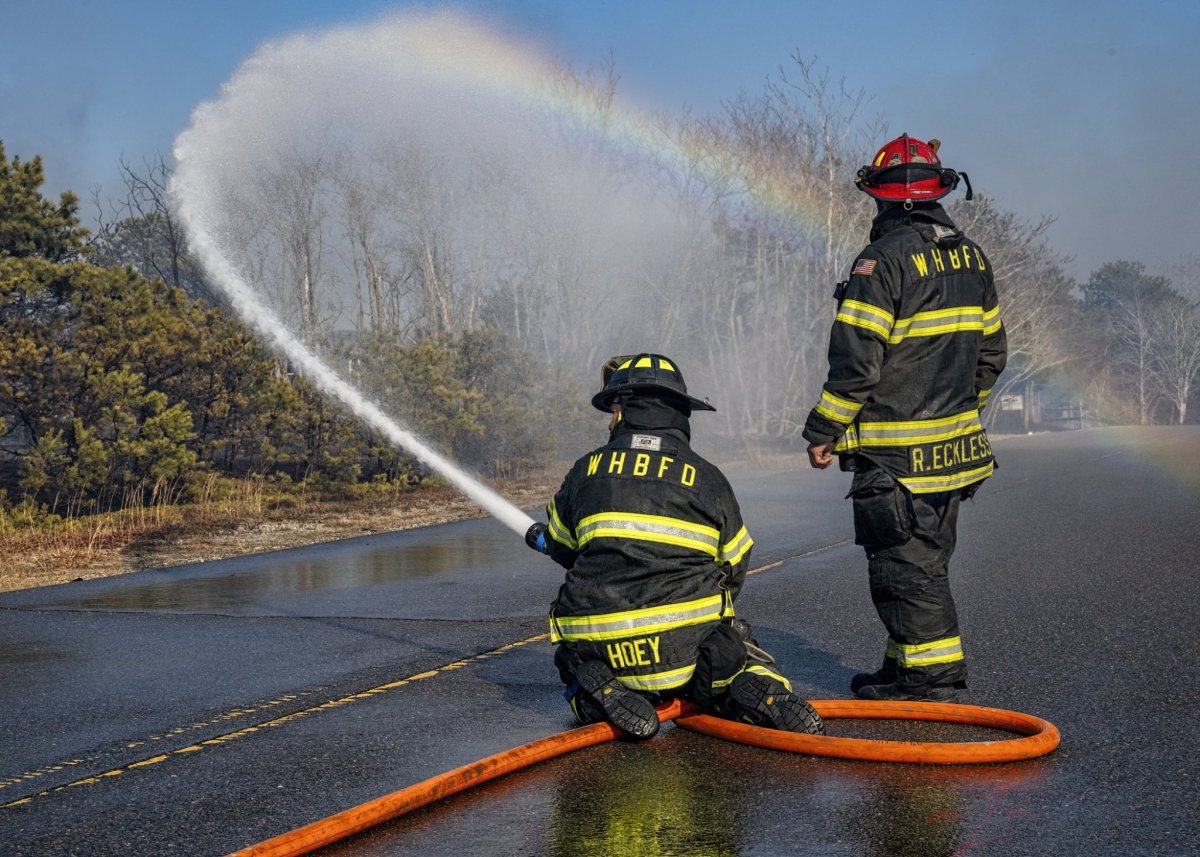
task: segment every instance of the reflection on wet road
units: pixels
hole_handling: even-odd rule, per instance
[[[329,590],[351,590],[361,596],[362,591],[420,578],[430,578],[449,572],[484,572],[495,555],[495,536],[490,534],[449,535],[441,540],[403,546],[386,546],[314,559],[299,555],[254,571],[188,576],[128,584],[95,593],[54,599],[48,606],[79,610],[143,610],[177,612],[238,612],[289,594]]]

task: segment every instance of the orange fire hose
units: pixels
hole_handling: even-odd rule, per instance
[[[852,700],[810,700],[823,719],[888,719],[933,721],[978,726],[1017,732],[1025,737],[1012,739],[968,742],[923,742],[849,738],[797,733],[759,727],[701,714],[684,713],[675,720],[679,727],[711,736],[759,747],[822,756],[857,760],[933,764],[975,764],[1026,760],[1048,754],[1059,746],[1060,736],[1056,727],[1048,721],[1018,712],[972,705],[920,702],[895,702]]]
[[[1059,732],[1049,721],[1016,712],[968,705],[911,702],[907,703],[849,700],[811,700],[822,718],[905,719],[947,722],[1015,731],[1027,737],[1017,739],[954,743],[893,741],[809,735],[752,726],[702,714],[691,704],[676,699],[657,707],[660,722],[675,720],[681,728],[757,747],[831,757],[861,760],[939,764],[966,764],[1025,760],[1050,753],[1059,745]],[[606,722],[568,730],[482,759],[235,852],[227,857],[288,857],[305,854],[469,788],[566,753],[614,740],[624,733]]]
[[[288,857],[305,854],[469,788],[561,755],[616,739],[625,733],[608,723],[597,723],[540,739],[466,765],[232,853],[228,857]],[[665,722],[680,716],[684,704],[677,700],[658,706],[660,722]]]

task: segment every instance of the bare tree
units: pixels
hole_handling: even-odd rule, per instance
[[[272,262],[262,289],[274,297],[274,303],[283,319],[297,321],[301,337],[313,344],[323,332],[321,322],[323,311],[336,314],[336,307],[322,307],[322,301],[330,297],[322,287],[328,277],[324,256],[327,222],[325,192],[327,158],[320,148],[304,150],[297,147],[289,151],[277,152],[269,165],[265,165],[257,177],[253,191],[253,203],[247,202],[245,209],[252,220],[262,219],[265,229],[262,235]]]
[[[749,439],[795,437],[814,399],[824,370],[824,342],[834,311],[833,286],[864,241],[868,217],[849,180],[860,161],[859,143],[864,140],[860,115],[867,98],[862,91],[853,92],[798,55],[793,69],[783,69],[759,97],[743,96],[727,104],[721,117],[681,125],[677,135],[683,151],[698,152],[699,176],[708,179],[707,209],[720,244],[720,265],[706,260],[700,301],[692,287],[686,293],[700,320],[707,349],[706,361],[730,400],[725,411],[727,433]]]
[[[124,160],[120,164],[126,192],[124,198],[109,205],[110,214],[106,216],[97,191],[93,196],[97,208],[99,225],[92,247],[96,260],[102,264],[128,264],[147,277],[158,277],[168,284],[183,290],[191,297],[215,303],[215,295],[188,254],[186,237],[171,204],[167,190],[171,170],[161,155],[151,160],[145,160],[140,171]]]
[[[353,272],[355,300],[355,329],[359,331],[369,330],[377,333],[389,327],[385,297],[385,281],[387,277],[387,261],[379,252],[378,215],[377,204],[367,180],[361,175],[343,170],[337,179],[351,258],[350,263]]]
[[[1178,425],[1186,422],[1188,401],[1200,385],[1200,307],[1192,300],[1180,296],[1165,301],[1157,308],[1151,319],[1153,379],[1156,387],[1174,407]]]

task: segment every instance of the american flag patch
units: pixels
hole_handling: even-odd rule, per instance
[[[875,269],[877,262],[875,259],[859,259],[852,268],[851,275],[857,275],[870,276]]]

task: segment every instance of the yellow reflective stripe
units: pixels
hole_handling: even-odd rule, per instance
[[[835,442],[834,451],[838,453],[853,451],[860,448],[857,432],[855,427],[852,425],[847,427],[846,433],[839,439]]]
[[[721,548],[718,560],[736,566],[753,545],[753,541],[744,525],[734,538],[729,541]]]
[[[964,656],[961,644],[961,637],[957,636],[920,644],[896,644],[896,658],[899,666],[908,668],[947,663],[963,660]]]
[[[850,424],[864,405],[836,396],[823,388],[820,402],[815,409],[818,413],[834,422],[841,424]]]
[[[983,313],[983,331],[985,335],[991,335],[998,331],[1002,325],[999,315],[999,305]]]
[[[695,669],[694,663],[685,667],[656,673],[631,675],[623,674],[618,676],[619,681],[625,686],[636,690],[653,691],[661,691],[681,686],[690,681]]]
[[[980,390],[978,397],[978,409],[981,413],[986,405],[990,397],[991,391],[990,389]]]
[[[764,676],[776,680],[783,684],[786,689],[790,692],[792,688],[789,680],[781,674],[759,664],[752,664],[746,666],[743,671]]]
[[[861,446],[903,446],[947,440],[982,430],[977,408],[956,415],[930,420],[887,422],[863,422],[858,425],[858,438]]]
[[[668,517],[625,512],[610,512],[589,516],[580,521],[576,534],[580,550],[594,538],[624,538],[661,543],[697,550],[716,558],[718,551],[720,534],[716,528]]]
[[[967,331],[983,331],[984,327],[982,307],[957,307],[918,313],[908,318],[897,320],[887,339],[890,344],[896,344],[911,336],[930,336]]]
[[[992,461],[981,467],[942,476],[908,477],[896,477],[898,481],[914,494],[927,493],[950,490],[972,484],[989,476],[995,467]]]
[[[552,619],[552,630],[565,640],[594,640],[611,639],[660,632],[696,624],[718,621],[725,612],[725,598],[722,593],[691,601],[618,612],[585,616],[557,616]]]
[[[562,522],[557,512],[553,499],[547,507],[548,517],[548,531],[552,538],[556,541],[573,550],[579,548],[575,539],[571,534],[570,531]]]
[[[884,309],[865,303],[849,299],[843,301],[835,318],[835,323],[839,321],[853,326],[862,327],[878,334],[886,340],[890,335],[895,317]]]

